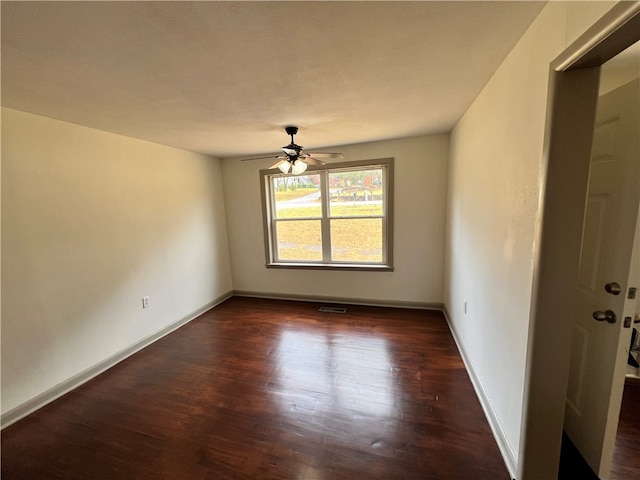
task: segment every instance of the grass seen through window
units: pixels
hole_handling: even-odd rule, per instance
[[[380,219],[341,220],[335,219],[331,221],[332,257],[336,260],[351,261],[382,262],[382,239],[381,235],[382,223]],[[303,221],[279,222],[277,233],[279,258],[285,260],[322,260],[320,226],[318,221]],[[312,205],[304,204],[298,206],[290,201],[303,199],[320,190],[316,188],[300,188],[300,189],[275,192],[278,219],[310,218],[319,217],[320,197],[309,200]],[[355,195],[351,193],[347,194],[330,196],[330,217],[363,217],[383,214],[382,204],[364,204],[365,192],[354,191]],[[367,192],[367,197],[372,198],[382,195],[382,189]]]

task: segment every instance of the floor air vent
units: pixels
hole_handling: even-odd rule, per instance
[[[320,313],[321,312],[330,313],[346,313],[347,309],[344,307],[338,307],[324,306],[319,308]]]

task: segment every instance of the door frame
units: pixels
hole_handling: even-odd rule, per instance
[[[575,291],[578,276],[580,249],[588,186],[589,166],[601,65],[640,39],[640,2],[621,1],[550,63],[549,88],[544,143],[540,208],[536,224],[533,280],[518,468],[518,480],[557,479],[571,351],[571,318],[576,304]]]

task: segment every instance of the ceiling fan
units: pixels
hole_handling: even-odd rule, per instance
[[[269,168],[278,168],[284,173],[300,174],[307,170],[307,164],[318,165],[323,165],[327,163],[317,158],[344,158],[343,153],[307,153],[302,150],[305,148],[294,143],[294,136],[298,131],[298,127],[294,126],[286,126],[285,131],[291,138],[291,142],[282,148],[283,154],[272,156],[267,156],[244,159],[241,161],[249,161],[270,158],[274,158],[279,160]]]

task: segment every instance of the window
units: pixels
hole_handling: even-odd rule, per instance
[[[335,163],[319,167],[310,166],[304,175],[285,174],[271,170],[261,170],[261,179],[265,225],[265,242],[268,267],[311,268],[347,268],[381,270],[392,270],[392,201],[393,159]]]

